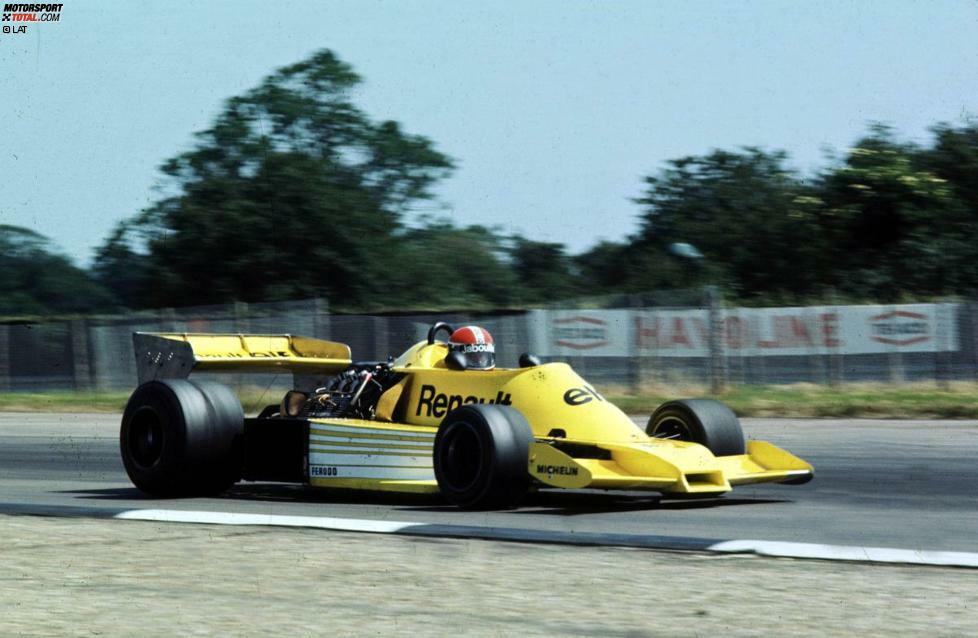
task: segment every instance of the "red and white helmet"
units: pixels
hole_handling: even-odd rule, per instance
[[[461,353],[466,362],[466,369],[485,370],[492,370],[495,366],[495,350],[493,336],[486,330],[476,326],[465,326],[455,330],[451,335],[448,343],[450,351]]]

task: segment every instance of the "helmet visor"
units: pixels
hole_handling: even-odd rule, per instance
[[[470,352],[464,354],[466,361],[466,365],[467,369],[486,370],[491,369],[495,367],[495,356],[493,352]]]
[[[465,360],[467,369],[484,370],[495,368],[494,344],[453,344],[449,343],[451,350],[459,352],[462,354]]]

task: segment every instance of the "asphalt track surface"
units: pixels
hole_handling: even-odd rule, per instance
[[[221,498],[160,500],[145,497],[130,484],[118,456],[118,416],[2,413],[0,417],[0,513],[53,513],[75,507],[79,512],[136,509],[190,510],[288,516],[312,516],[558,532],[565,534],[625,534],[717,539],[750,539],[933,551],[978,552],[978,421],[919,421],[744,419],[747,436],[775,442],[812,463],[816,469],[816,480],[801,486],[763,485],[739,487],[723,498],[700,500],[673,500],[646,493],[541,491],[516,510],[497,512],[462,512],[434,498],[315,490],[293,485],[241,483]]]

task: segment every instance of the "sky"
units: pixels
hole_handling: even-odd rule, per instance
[[[29,24],[27,33],[0,34],[0,224],[25,226],[47,236],[79,265],[86,266],[113,227],[159,198],[161,162],[194,146],[193,132],[208,128],[227,97],[246,92],[272,71],[328,47],[365,78],[354,99],[373,118],[398,120],[409,133],[424,135],[458,163],[456,172],[435,188],[436,200],[417,207],[417,214],[447,215],[458,223],[492,225],[539,240],[562,242],[576,254],[603,240],[621,240],[637,230],[642,177],[660,171],[669,159],[749,145],[788,151],[793,166],[810,175],[846,149],[875,121],[891,124],[904,139],[927,144],[935,122],[961,123],[978,112],[978,2],[900,0],[847,2],[627,1],[484,2],[355,0],[338,2],[64,0],[59,23]]]

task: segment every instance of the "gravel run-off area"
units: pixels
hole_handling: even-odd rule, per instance
[[[978,570],[849,563],[468,540],[432,539],[283,528],[218,526],[0,515],[0,636],[238,636],[267,635],[312,636],[462,635],[483,636],[826,636],[978,636]]]

